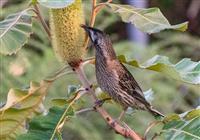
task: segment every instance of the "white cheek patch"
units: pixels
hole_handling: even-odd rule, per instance
[[[94,43],[97,38],[96,32],[95,34],[92,30],[90,33],[90,35],[91,39]]]

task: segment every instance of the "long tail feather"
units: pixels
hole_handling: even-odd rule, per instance
[[[159,116],[166,117],[164,115],[155,109],[152,108],[152,105],[149,109],[150,113],[151,113],[155,116]]]

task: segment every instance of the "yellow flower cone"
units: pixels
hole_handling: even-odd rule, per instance
[[[72,67],[76,67],[80,62],[82,59],[84,52],[83,43],[84,45],[85,38],[85,34],[84,30],[79,26],[84,23],[84,16],[82,6],[82,1],[80,0],[75,0],[75,2],[65,8],[59,9],[51,9],[50,12],[50,25],[52,38],[52,42],[55,53],[58,57],[59,59],[65,63],[69,63]]]

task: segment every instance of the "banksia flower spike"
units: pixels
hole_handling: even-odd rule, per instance
[[[84,30],[79,26],[84,23],[84,16],[82,6],[82,1],[80,0],[75,0],[72,4],[64,8],[60,9],[51,9],[50,12],[50,25],[52,37],[52,42],[55,53],[62,62],[67,63],[73,67],[76,67],[80,62],[81,61],[84,54],[84,50],[83,46],[85,39],[85,34]]]

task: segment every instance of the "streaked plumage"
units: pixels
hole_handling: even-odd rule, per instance
[[[132,107],[137,109],[146,110],[150,112],[154,115],[159,115],[164,116],[156,110],[152,108],[152,107],[146,100],[143,94],[142,90],[136,81],[131,74],[127,69],[117,58],[110,39],[108,35],[97,29],[89,27],[88,27],[84,25],[81,26],[85,29],[89,36],[96,50],[95,55],[96,60],[95,64],[96,68],[96,75],[97,81],[101,89],[109,94],[113,100],[120,104],[121,104],[125,111],[128,107]]]

